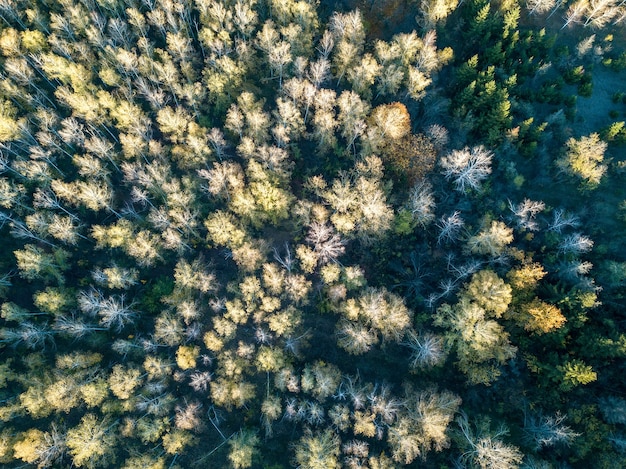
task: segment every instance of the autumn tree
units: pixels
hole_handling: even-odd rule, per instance
[[[502,222],[498,221],[492,221],[489,227],[484,229],[477,234],[469,238],[467,242],[467,249],[472,253],[484,255],[492,257],[496,257],[502,254],[506,248],[513,240],[512,229]]]
[[[115,454],[114,449],[116,441],[116,436],[112,429],[113,425],[105,420],[99,420],[95,414],[89,413],[84,415],[78,425],[68,430],[66,443],[74,464],[78,467],[96,467],[110,463]]]
[[[242,430],[229,440],[229,445],[230,449],[228,457],[231,463],[235,469],[243,469],[252,467],[253,463],[253,456],[258,452],[259,439],[252,430]]]
[[[429,29],[433,27],[438,23],[445,22],[446,18],[455,10],[459,2],[456,0],[449,1],[443,0],[421,0],[419,10],[420,14],[416,18],[425,28]]]
[[[49,252],[35,245],[27,244],[23,250],[17,250],[14,252],[20,272],[20,276],[29,280],[34,280],[40,278],[47,280],[53,279],[59,284],[63,284],[65,280],[62,272],[70,268],[67,262],[69,258],[69,253],[63,249],[57,248]]]
[[[597,133],[593,133],[588,136],[584,136],[579,139],[571,138],[566,142],[565,154],[557,160],[556,165],[564,173],[580,179],[583,187],[589,189],[593,189],[599,185],[601,180],[607,169],[607,166],[603,162],[607,144],[601,140]]]
[[[367,351],[375,344],[379,342],[379,334],[385,342],[391,340],[400,341],[404,332],[410,324],[410,313],[401,298],[385,290],[367,289],[357,298],[351,298],[342,305],[342,317],[337,326],[338,342],[341,347],[353,354],[361,354]]]
[[[439,393],[424,391],[419,393],[408,387],[406,393],[405,409],[400,414],[397,421],[389,429],[387,438],[392,451],[392,457],[394,461],[403,464],[410,464],[430,450],[440,451],[449,445],[449,439],[446,432],[448,424],[452,421],[461,401],[459,397],[447,391]]]
[[[499,367],[515,356],[516,348],[508,341],[508,336],[501,324],[492,319],[497,314],[493,311],[483,308],[469,297],[464,295],[455,306],[445,304],[438,308],[435,317],[435,324],[447,329],[446,339],[449,343],[454,345],[458,358],[458,369],[467,375],[469,382],[488,384],[494,380],[500,374]]]
[[[300,467],[305,467],[313,469],[332,469],[339,468],[340,439],[330,428],[317,433],[308,430],[303,437],[294,445],[294,462]]]
[[[393,142],[405,137],[410,131],[411,124],[409,114],[405,106],[400,103],[393,103],[379,106],[373,109],[369,117],[368,121],[367,142],[370,147],[372,152],[377,153]]]

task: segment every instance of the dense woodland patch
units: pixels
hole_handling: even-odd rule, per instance
[[[625,305],[626,270],[625,95],[624,5],[612,1],[419,0],[336,4],[277,0],[70,0],[48,1],[4,0],[0,5],[0,459],[2,467],[238,468],[516,468],[626,468]]]

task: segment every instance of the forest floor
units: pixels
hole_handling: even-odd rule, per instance
[[[624,112],[621,112],[617,119],[612,118],[609,114],[612,110],[625,110],[623,103],[613,103],[612,98],[616,92],[626,92],[626,71],[614,71],[598,63],[592,72],[593,78],[593,89],[591,97],[583,97],[579,96],[577,100],[577,117],[574,125],[579,135],[587,135],[593,132],[597,132],[601,129],[606,127],[616,120],[624,119]]]
[[[587,53],[593,78],[592,79],[593,86],[592,95],[588,97],[577,96],[576,119],[571,125],[573,136],[587,135],[593,132],[598,132],[617,120],[626,120],[626,107],[621,103],[613,103],[613,94],[626,92],[626,70],[614,70],[600,63],[609,50],[607,45],[616,56],[622,51],[626,51],[626,28],[611,28],[611,42],[605,40],[608,35],[601,33],[596,33],[593,29],[577,26],[563,29],[563,18],[557,14],[550,16],[530,16],[522,14],[521,23],[536,29],[545,28],[548,34],[557,34],[557,47],[567,47],[572,58],[577,54],[577,45],[590,36],[595,36],[594,48]],[[618,118],[612,118],[609,114],[612,110],[619,111]]]

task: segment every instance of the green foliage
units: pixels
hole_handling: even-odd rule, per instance
[[[142,297],[141,303],[143,308],[148,312],[153,314],[158,312],[161,310],[163,305],[162,300],[166,297],[171,294],[174,288],[174,281],[168,277],[163,276],[157,278],[152,282],[150,283],[146,292]]]

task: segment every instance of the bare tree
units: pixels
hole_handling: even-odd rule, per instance
[[[17,329],[5,328],[0,328],[0,343],[7,343],[16,346],[23,344],[30,349],[40,349],[45,350],[46,345],[50,344],[54,345],[54,339],[53,332],[49,329],[47,324],[40,324],[28,321],[23,321]]]
[[[428,332],[417,333],[411,329],[407,334],[407,338],[403,345],[407,346],[412,352],[410,359],[410,366],[415,369],[425,368],[438,365],[445,359],[446,355],[443,338]]]
[[[455,211],[452,215],[446,216],[442,216],[437,223],[437,227],[439,231],[437,242],[439,244],[446,242],[453,242],[458,239],[462,232],[462,230],[465,224],[463,219],[460,216],[460,211]]]
[[[491,172],[491,163],[493,154],[482,146],[478,146],[471,149],[466,147],[462,150],[456,150],[441,159],[440,164],[443,168],[445,177],[453,180],[456,190],[466,194],[469,189],[479,190],[482,182],[486,179]]]
[[[568,214],[562,209],[555,209],[553,212],[553,220],[549,223],[548,228],[549,231],[553,231],[560,234],[562,230],[567,227],[576,228],[580,226],[580,222],[578,218],[574,215]]]
[[[574,439],[581,435],[575,432],[569,427],[563,424],[567,416],[557,413],[552,416],[541,415],[541,413],[537,414],[525,414],[524,423],[524,430],[527,440],[534,445],[536,451],[548,447],[561,444],[569,446]]]
[[[494,434],[475,435],[470,428],[466,414],[462,414],[456,420],[460,428],[461,434],[463,436],[468,447],[467,451],[462,455],[462,459],[465,463],[469,463],[482,469],[498,468],[499,469],[516,469],[522,461],[523,455],[518,448],[506,444],[501,441],[501,437],[509,433],[505,427],[500,427]]]
[[[592,248],[594,243],[591,239],[579,233],[574,233],[576,234],[569,235],[563,238],[563,239],[559,244],[559,252],[564,253],[581,254],[590,251]]]
[[[511,201],[509,199],[509,208],[517,219],[518,226],[523,229],[526,229],[532,231],[536,231],[539,229],[538,224],[535,218],[537,214],[545,209],[545,204],[541,201],[532,201],[529,199],[524,199],[523,201],[516,205]]]
[[[420,180],[413,186],[409,195],[409,208],[413,218],[420,226],[424,227],[431,223],[434,218],[433,211],[435,207],[435,203],[431,184],[424,180]]]

